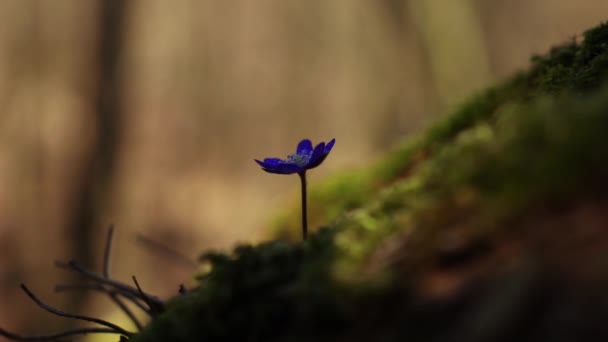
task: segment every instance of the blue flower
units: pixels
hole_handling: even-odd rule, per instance
[[[307,170],[317,167],[323,162],[334,146],[335,140],[334,138],[326,144],[322,142],[317,145],[313,148],[311,141],[308,139],[304,139],[297,145],[296,153],[288,156],[287,159],[273,158],[266,158],[262,161],[256,159],[255,161],[261,166],[264,171],[277,174],[292,174],[296,173],[301,174]]]

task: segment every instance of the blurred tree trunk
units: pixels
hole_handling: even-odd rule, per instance
[[[441,105],[447,107],[463,101],[464,97],[488,85],[491,79],[490,74],[488,60],[481,27],[474,3],[470,0],[454,1],[432,0],[410,0],[411,9],[414,15],[415,22],[423,38],[428,56],[431,74]]]
[[[121,52],[125,15],[127,8],[126,2],[119,0],[102,0],[99,4],[99,18],[96,42],[98,50],[96,54],[97,58],[96,91],[93,95],[95,110],[93,119],[95,127],[95,143],[83,165],[80,186],[75,191],[76,204],[72,211],[68,230],[71,240],[71,257],[89,267],[93,267],[95,262],[101,254],[105,234],[96,229],[98,224],[106,222],[107,218],[98,218],[98,213],[104,199],[108,197],[107,190],[114,171],[114,167],[119,140],[120,95],[121,91],[118,65]],[[72,298],[68,306],[71,312],[77,312],[85,306],[86,302],[79,294],[77,298]]]

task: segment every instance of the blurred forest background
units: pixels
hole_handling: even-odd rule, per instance
[[[138,233],[171,247],[194,260],[203,249],[229,247],[237,243],[263,240],[265,226],[277,206],[296,197],[298,178],[271,176],[262,172],[252,159],[290,154],[301,137],[316,141],[337,138],[336,148],[326,163],[312,174],[311,182],[337,170],[362,166],[401,138],[415,132],[474,92],[526,66],[531,55],[546,52],[555,42],[564,42],[608,17],[608,2],[604,0],[455,0],[335,0],[327,1],[113,0],[83,1],[1,0],[0,5],[0,325],[21,332],[52,332],[73,323],[49,317],[18,291],[22,281],[50,303],[70,311],[95,313],[117,321],[108,302],[76,294],[52,295],[53,284],[71,280],[66,273],[52,268],[54,259],[75,259],[98,269],[108,224],[115,223],[117,228],[112,258],[114,276],[125,281],[134,273],[147,291],[166,296],[176,293],[179,283],[189,283],[194,268],[177,265],[161,252],[136,240]]]

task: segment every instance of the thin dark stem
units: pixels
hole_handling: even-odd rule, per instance
[[[63,332],[53,334],[45,335],[25,336],[9,332],[9,331],[0,328],[0,335],[10,340],[17,341],[54,341],[61,338],[77,335],[85,335],[91,333],[100,333],[121,334],[113,329],[107,328],[81,328],[73,329]]]
[[[125,314],[133,323],[138,331],[142,331],[143,327],[142,323],[139,321],[135,315],[123,301],[119,298],[117,293],[115,293],[109,292],[109,297]]]
[[[149,296],[144,293],[139,284],[136,277],[133,274],[132,278],[140,295],[140,296],[146,303],[150,309],[150,314],[153,316],[163,311],[163,305],[159,305],[155,303],[150,300]]]
[[[110,225],[107,235],[106,244],[104,249],[102,274],[105,279],[110,279],[110,260],[114,229],[114,225]],[[143,327],[141,323],[137,319],[133,313],[122,301],[118,296],[117,291],[108,290],[103,286],[100,287],[104,290],[101,292],[106,292],[110,298],[130,319],[135,325],[140,332]],[[129,298],[131,301],[136,302],[133,298]]]
[[[298,174],[300,176],[301,184],[302,211],[302,232],[303,240],[307,239],[308,232],[307,213],[307,192],[306,175],[305,171]]]
[[[140,293],[142,297],[146,302],[150,307],[150,302],[148,302],[148,301],[145,294],[142,290],[138,282],[136,277],[133,274],[132,278],[135,284],[137,289]]]
[[[96,284],[60,284],[55,287],[56,292],[74,291],[81,290],[87,290],[101,292],[111,295],[114,294],[119,295],[128,300],[134,304],[143,311],[150,314],[149,310],[144,303],[142,303],[140,298],[136,297],[129,293],[126,293],[118,289],[110,289],[102,285]]]
[[[26,284],[21,284],[22,290],[39,306],[43,309],[55,315],[62,317],[91,322],[96,323],[114,330],[114,332],[128,336],[132,336],[133,334],[114,324],[101,319],[86,316],[67,313],[57,309],[48,305],[43,302],[32,293],[25,285]]]
[[[93,281],[102,284],[114,287],[122,292],[131,294],[136,297],[140,297],[140,293],[137,289],[120,282],[111,279],[107,279],[102,276],[96,274],[87,270],[75,261],[72,260],[66,263],[64,262],[56,262],[56,266],[60,268],[72,270]],[[148,301],[152,302],[155,306],[162,307],[164,306],[164,302],[157,298],[153,296],[144,293]]]
[[[102,292],[108,295],[113,302],[130,318],[139,331],[143,330],[143,326],[141,323],[136,317],[132,310],[127,306],[119,296],[121,296],[130,301],[143,311],[149,314],[149,309],[139,301],[139,299],[127,293],[120,292],[120,290],[112,290],[107,288],[102,285],[94,284],[60,284],[55,287],[55,292],[61,292],[77,290],[86,290]]]

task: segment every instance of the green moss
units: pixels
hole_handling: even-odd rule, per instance
[[[334,257],[333,237],[336,231],[327,229],[315,234],[306,244],[291,244],[283,242],[269,242],[256,247],[248,246],[237,247],[232,256],[221,254],[206,254],[202,259],[211,264],[211,271],[200,277],[200,289],[174,299],[169,303],[167,312],[155,319],[154,323],[143,333],[133,340],[138,341],[263,341],[289,334],[303,333],[311,327],[322,328],[323,324],[339,325],[344,319],[342,306],[347,304],[340,298],[333,298],[333,294],[339,291],[329,278],[325,261]],[[324,318],[327,322],[310,319],[315,316]],[[325,310],[318,310],[326,305]]]
[[[241,246],[232,255],[210,254],[203,258],[211,264],[211,271],[200,277],[200,288],[172,300],[166,312],[154,320],[134,341],[359,341],[436,340],[455,328],[464,313],[487,321],[489,309],[504,314],[511,303],[529,303],[519,295],[543,286],[545,279],[526,266],[504,273],[496,280],[479,283],[485,290],[436,305],[417,298],[416,284],[421,276],[434,267],[447,232],[455,231],[471,240],[492,239],[524,229],[512,223],[540,203],[564,203],[580,196],[596,196],[603,188],[608,168],[608,141],[604,138],[608,123],[608,82],[604,81],[608,65],[608,25],[604,24],[585,33],[583,44],[571,43],[554,49],[546,56],[534,58],[531,70],[479,95],[418,137],[407,141],[365,170],[339,175],[312,189],[310,199],[313,222],[331,222],[331,227],[321,230],[305,243],[270,242],[255,247]],[[298,232],[298,211],[281,217],[277,224],[283,232]],[[485,339],[467,330],[462,321],[465,331],[449,340],[498,341],[490,331]],[[512,324],[508,331],[511,340],[524,340],[527,325]],[[549,304],[547,316],[556,310]],[[468,327],[476,333],[483,330]],[[551,336],[549,331],[538,336]]]
[[[576,90],[581,91],[594,89],[600,84],[602,79],[605,78],[608,67],[608,57],[606,53],[608,46],[607,42],[608,34],[608,24],[604,23],[584,33],[584,43],[579,45],[574,42],[555,48],[546,56],[537,56],[533,58],[534,66],[530,74],[531,88],[546,92],[557,92],[567,90]]]
[[[557,202],[581,192],[589,193],[608,171],[608,141],[603,137],[608,123],[608,87],[590,96],[564,94],[560,98],[546,97],[534,102],[512,106],[497,112],[495,123],[481,123],[461,133],[448,145],[444,146],[425,162],[414,176],[397,182],[368,201],[364,207],[338,223],[342,230],[336,238],[344,252],[336,267],[342,278],[361,280],[360,271],[363,263],[368,260],[385,244],[408,231],[424,225],[424,230],[416,229],[416,234],[426,236],[434,234],[433,228],[440,229],[460,220],[473,231],[483,227],[486,235],[489,230],[508,228],[501,220],[514,217],[523,209],[538,201]],[[423,254],[434,253],[426,243],[411,247],[409,254]],[[474,218],[462,220],[463,213]],[[368,222],[374,217],[374,225]],[[560,120],[554,119],[557,112]]]
[[[481,122],[490,122],[501,108],[514,104],[527,102],[540,96],[562,92],[588,92],[598,88],[608,71],[608,24],[602,24],[584,33],[585,39],[581,45],[573,42],[554,48],[546,55],[532,57],[532,69],[526,73],[520,73],[500,84],[484,91],[474,97],[448,116],[431,127],[422,135],[409,139],[366,169],[339,174],[317,185],[313,185],[310,192],[310,219],[313,224],[320,224],[330,222],[346,211],[358,208],[371,196],[412,170],[420,162],[462,132]],[[297,240],[299,223],[299,205],[295,204],[278,216],[273,223],[273,237]]]

